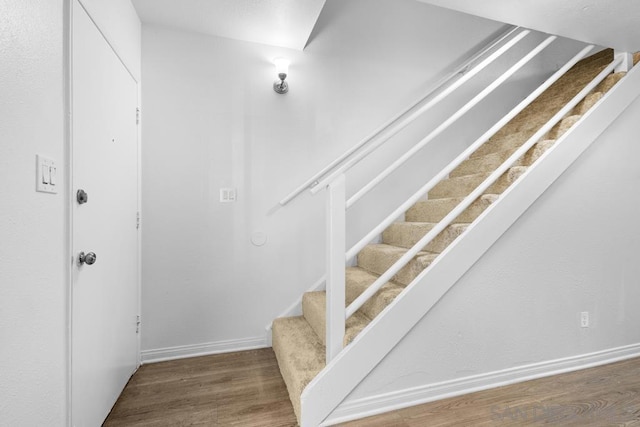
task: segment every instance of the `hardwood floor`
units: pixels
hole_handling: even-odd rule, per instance
[[[105,427],[125,426],[129,427],[146,426],[232,426],[255,427],[271,426],[278,427],[296,426],[297,422],[273,352],[270,348],[266,349],[231,353],[143,365],[129,382],[104,424]]]
[[[343,427],[374,427],[383,426],[388,427],[427,426],[431,427],[454,426],[640,426],[640,357],[626,361],[521,383],[434,402],[344,424]]]
[[[106,427],[123,426],[235,426],[260,427],[297,426],[296,420],[272,350],[258,350],[186,359],[142,366],[128,384],[105,423]],[[640,357],[623,362],[498,388],[425,404],[344,424],[343,427],[359,427],[523,426],[640,426]]]

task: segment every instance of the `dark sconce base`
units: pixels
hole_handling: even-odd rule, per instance
[[[275,81],[273,87],[275,92],[279,94],[283,94],[287,93],[289,89],[288,84],[285,80],[287,76],[287,73],[283,71],[278,73],[278,78],[280,79]]]
[[[276,80],[273,85],[273,88],[276,93],[280,94],[284,94],[288,92],[289,88],[289,86],[287,82],[283,80]]]

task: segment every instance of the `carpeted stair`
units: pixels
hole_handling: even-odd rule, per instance
[[[346,305],[350,304],[358,296],[458,204],[521,145],[525,142],[603,69],[613,60],[613,51],[605,50],[581,61],[460,165],[428,193],[428,200],[418,202],[406,212],[404,221],[392,224],[382,234],[382,243],[369,244],[357,255],[357,266],[346,269]],[[570,113],[453,222],[430,243],[353,315],[347,320],[344,344],[348,345],[417,275],[431,264],[445,248],[464,233],[468,226],[534,163],[565,132],[614,85],[623,77],[624,73],[617,73],[609,76]],[[325,365],[325,291],[305,293],[302,300],[303,316],[274,319],[273,325],[273,347],[297,417],[300,419],[300,396],[304,388]],[[640,55],[635,54],[634,64],[640,60]]]

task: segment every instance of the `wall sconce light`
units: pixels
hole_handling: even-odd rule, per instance
[[[273,60],[279,80],[276,80],[273,85],[273,90],[279,94],[284,94],[288,92],[289,88],[288,84],[285,80],[288,74],[288,68],[290,63],[288,59],[282,58],[277,58]]]

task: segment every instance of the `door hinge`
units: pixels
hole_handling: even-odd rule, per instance
[[[141,219],[140,212],[137,212],[136,215],[136,229],[139,229],[140,227]]]
[[[138,106],[136,109],[136,124],[139,124],[140,122],[140,109]]]
[[[139,333],[140,331],[141,320],[141,316],[139,315],[137,315],[136,318],[136,333]]]

